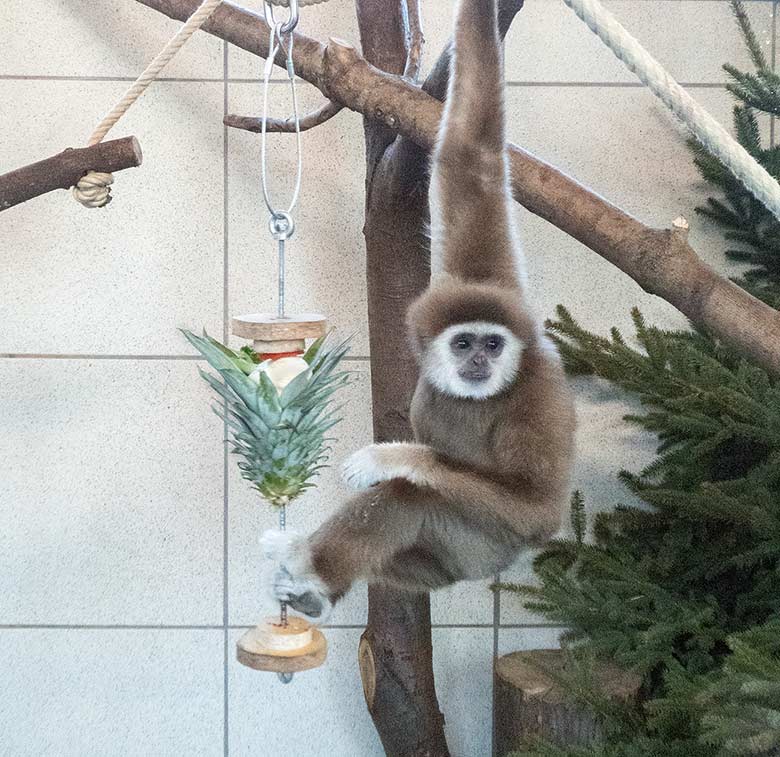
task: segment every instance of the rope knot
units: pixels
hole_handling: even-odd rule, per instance
[[[103,207],[111,201],[110,186],[115,179],[111,173],[98,172],[92,171],[83,176],[79,181],[72,189],[72,193],[76,200],[84,206],[90,208],[98,208]]]

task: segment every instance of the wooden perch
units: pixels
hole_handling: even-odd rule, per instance
[[[88,172],[92,170],[109,173],[141,165],[142,155],[140,145],[135,137],[131,136],[82,148],[69,148],[54,156],[30,165],[15,170],[0,176],[0,211],[56,189],[67,189],[73,186]]]
[[[414,82],[418,79],[422,64],[422,59],[425,42],[422,26],[421,17],[420,0],[407,0],[408,30],[407,45],[408,51],[403,73],[404,77]]]
[[[552,223],[621,269],[649,293],[662,297],[715,336],[723,339],[773,373],[780,374],[780,314],[704,264],[687,242],[669,229],[655,229],[645,225],[558,170],[513,144],[510,148],[511,177],[514,196],[523,206]],[[331,39],[327,47],[304,35],[296,34],[294,49],[295,71],[333,100],[382,123],[428,150],[434,143],[443,104],[404,78],[384,73],[368,63],[350,44]],[[260,57],[267,55],[267,28],[261,16],[225,1],[205,25],[204,30]],[[179,21],[186,19],[198,5],[198,0],[136,0]],[[276,62],[282,65],[281,53]]]
[[[301,132],[307,131],[328,121],[340,112],[344,106],[329,100],[319,108],[301,117],[299,127]],[[262,118],[229,114],[223,117],[223,122],[226,126],[256,133],[262,133]],[[294,118],[290,117],[285,119],[268,118],[266,124],[266,132],[271,133],[275,132],[286,133],[292,133],[296,131]]]

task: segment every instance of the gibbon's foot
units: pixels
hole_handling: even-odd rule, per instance
[[[324,590],[323,583],[313,576],[294,577],[284,566],[280,566],[273,575],[271,583],[271,590],[273,598],[280,602],[286,602],[293,610],[306,618],[309,622],[321,624],[325,622],[330,615],[333,605]]]
[[[260,546],[266,558],[277,563],[288,563],[299,554],[305,550],[305,542],[301,536],[294,531],[283,531],[275,529],[268,529],[262,535],[260,539]]]
[[[307,540],[294,532],[274,530],[268,530],[261,537],[261,546],[266,557],[275,564],[265,574],[263,583],[271,598],[280,602],[287,602],[293,610],[301,614],[311,622],[324,623],[330,613],[333,605],[328,595],[327,588],[314,572],[311,563],[310,551]]]
[[[352,454],[345,462],[342,469],[342,475],[345,482],[353,488],[360,490],[368,488],[381,482],[399,478],[403,478],[414,484],[423,485],[427,483],[424,473],[425,464],[431,450],[424,445],[401,442],[386,443],[369,445]]]

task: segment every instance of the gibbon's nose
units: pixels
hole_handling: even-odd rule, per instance
[[[487,363],[487,358],[483,352],[479,352],[472,357],[472,362],[474,366],[480,367],[484,367]]]

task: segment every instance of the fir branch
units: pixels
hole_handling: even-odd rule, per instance
[[[752,60],[756,68],[762,72],[769,72],[771,69],[767,62],[766,58],[756,37],[742,0],[730,0],[731,7]]]

